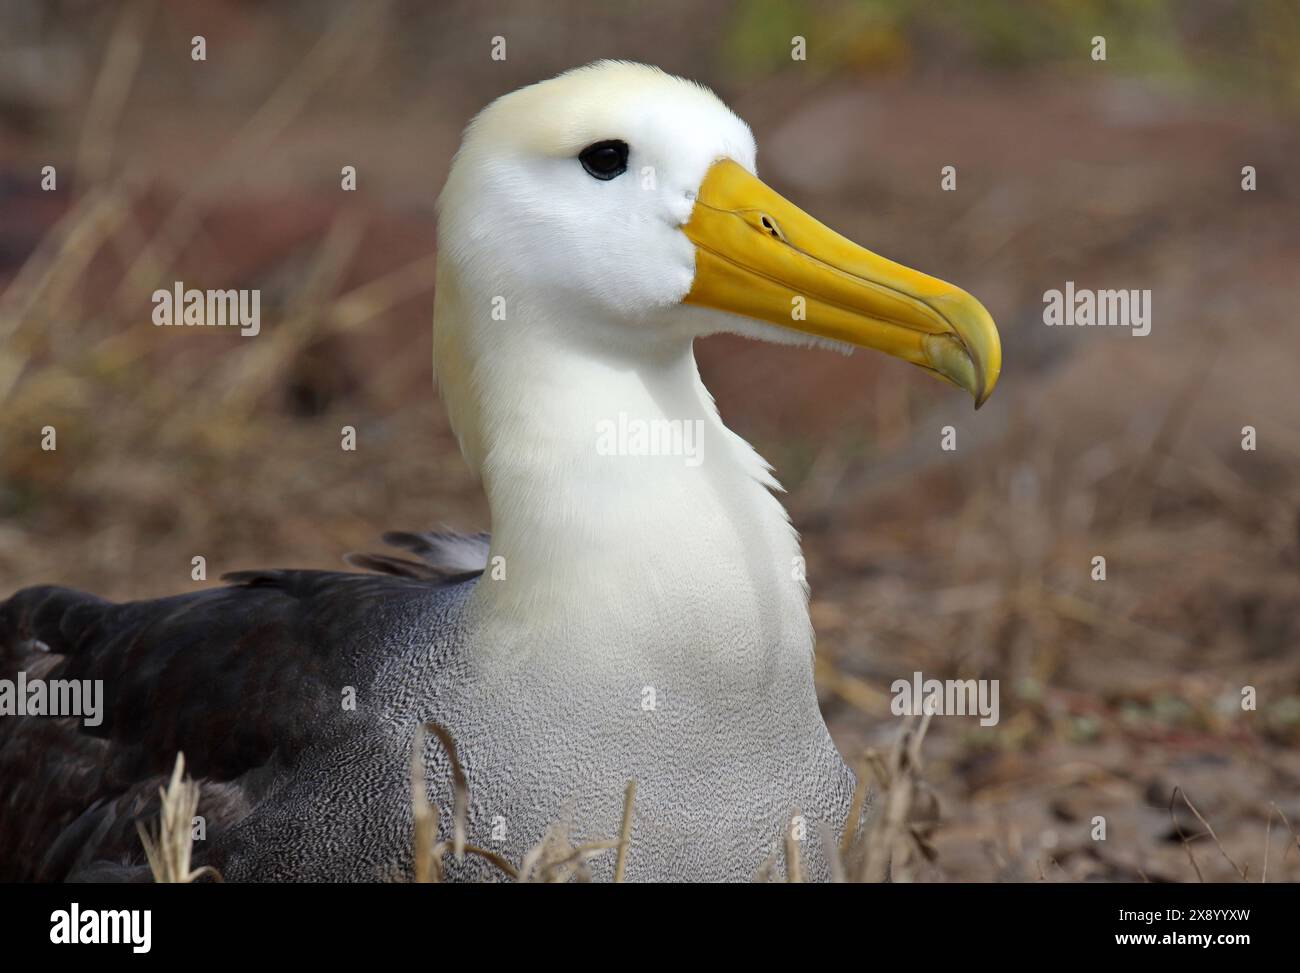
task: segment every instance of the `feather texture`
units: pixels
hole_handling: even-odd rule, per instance
[[[180,750],[201,787],[199,814],[205,818],[209,848],[275,792],[274,781],[290,773],[307,747],[343,730],[357,732],[357,721],[340,707],[338,687],[368,682],[384,640],[353,641],[375,618],[400,612],[403,604],[425,599],[442,587],[472,580],[474,554],[487,539],[444,533],[389,535],[422,556],[409,572],[394,570],[381,558],[385,576],[293,570],[242,571],[225,576],[230,586],[156,600],[119,604],[61,587],[29,587],[0,604],[0,678],[102,680],[104,717],[97,727],[74,717],[29,716],[0,719],[0,780],[6,781],[0,811],[0,880],[147,879],[135,823],[157,815],[159,790]]]

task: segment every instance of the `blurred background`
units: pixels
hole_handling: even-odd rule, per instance
[[[893,739],[889,683],[912,676],[1000,679],[1001,723],[936,719],[924,746],[931,801],[919,802],[914,828],[931,855],[910,876],[920,880],[1296,880],[1300,875],[1300,570],[1300,169],[1300,7],[1292,0],[905,3],[894,0],[695,2],[338,2],[7,0],[0,8],[0,593],[51,580],[119,599],[175,594],[249,566],[339,567],[343,552],[375,549],[383,529],[487,528],[486,505],[460,458],[432,386],[430,334],[437,194],[465,123],[494,96],[600,57],[640,59],[709,84],[755,129],[763,178],[857,242],[964,286],[988,306],[1002,331],[1006,362],[998,394],[977,416],[955,392],[890,358],[769,347],[725,337],[700,343],[701,369],[728,422],[776,466],[809,560],[823,709],[846,758]],[[263,333],[153,327],[150,294],[179,280],[198,288],[261,288]],[[1043,293],[1070,280],[1089,288],[1151,288],[1153,331],[1044,327]],[[939,191],[944,165],[957,167],[957,192]],[[341,166],[357,167],[357,191],[340,190]],[[341,426],[357,428],[358,450],[339,449]],[[958,450],[940,451],[940,428],[957,429]],[[807,38],[807,61],[791,61],[792,36]],[[190,580],[193,556],[206,557],[208,581]],[[207,61],[191,61],[192,36],[206,38]],[[1107,557],[1107,581],[1090,580],[1095,555]],[[1241,450],[1244,425],[1257,428],[1258,450]],[[1244,165],[1256,167],[1258,190],[1241,190]],[[1094,35],[1106,37],[1107,61],[1091,60]],[[1091,840],[1094,815],[1106,816],[1107,840]],[[45,165],[57,168],[57,191],[40,188]],[[1258,710],[1242,711],[1243,686],[1257,690]],[[44,426],[57,429],[57,451],[41,450]],[[492,37],[506,38],[506,60],[491,59]]]

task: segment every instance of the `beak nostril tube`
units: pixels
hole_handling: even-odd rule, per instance
[[[784,240],[784,237],[776,223],[770,216],[764,214],[760,216],[760,221],[764,229],[774,238],[778,240]]]

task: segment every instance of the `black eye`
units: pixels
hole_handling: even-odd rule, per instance
[[[579,158],[587,173],[600,180],[610,180],[624,173],[627,168],[629,146],[621,140],[605,140],[590,145],[581,152]]]

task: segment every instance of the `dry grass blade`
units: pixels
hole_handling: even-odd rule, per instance
[[[1266,836],[1263,868],[1262,872],[1261,883],[1267,883],[1269,859],[1271,844],[1271,831],[1272,821],[1275,814],[1280,818],[1287,829],[1291,837],[1282,856],[1284,862],[1293,848],[1300,848],[1300,837],[1292,826],[1284,811],[1274,802],[1270,802],[1270,807],[1266,825]]]
[[[47,317],[55,314],[69,291],[81,279],[86,267],[129,210],[129,200],[117,193],[92,191],[76,203],[45,237],[0,298],[0,403],[5,400],[16,384],[26,363],[19,350],[24,343],[19,330],[26,323],[35,319],[37,307],[41,307]]]
[[[629,780],[625,792],[625,800],[618,847],[618,851],[615,865],[614,882],[619,883],[624,881],[626,862],[630,844],[631,833],[633,822],[633,813],[636,791],[636,780]]]
[[[927,712],[918,723],[910,719],[885,760],[873,752],[867,756],[872,761],[881,790],[882,814],[866,835],[864,852],[859,867],[859,880],[865,882],[884,882],[900,867],[913,848],[912,833],[908,823],[913,801],[918,789],[921,768],[920,747],[928,730],[932,714]]]
[[[497,853],[476,845],[466,844],[464,849],[465,854],[479,857],[487,861],[508,877],[517,880],[518,872],[514,865]]]
[[[1300,849],[1300,837],[1294,829],[1285,813],[1275,802],[1270,802],[1270,808],[1269,821],[1270,827],[1273,814],[1275,813],[1281,818],[1291,837],[1291,841],[1287,845],[1282,857],[1284,863],[1293,848]],[[1268,852],[1266,846],[1264,873],[1266,881]]]
[[[818,827],[824,853],[830,869],[830,879],[833,884],[843,884],[846,880],[846,871],[844,863],[844,858],[837,844],[833,828],[828,822],[820,821]]]
[[[1284,855],[1289,854],[1292,848],[1300,849],[1300,834],[1298,834],[1281,808],[1274,802],[1271,806],[1282,820],[1292,838],[1292,842],[1288,844],[1287,851]]]
[[[575,878],[579,881],[590,881],[590,871],[587,865],[589,859],[606,851],[618,849],[620,842],[613,840],[604,840],[588,843],[567,849],[565,854],[542,858],[538,863],[536,881],[548,883],[563,883]],[[560,846],[553,844],[552,849]]]
[[[335,290],[362,243],[363,227],[357,219],[346,216],[334,221],[316,251],[312,265],[292,311],[267,339],[262,341],[246,355],[237,356],[225,364],[223,378],[217,383],[227,390],[222,406],[222,413],[239,421],[251,421],[257,398],[268,388],[274,387],[275,377],[318,336],[320,316],[328,298]]]
[[[1272,807],[1266,821],[1266,825],[1265,844],[1261,880],[1261,884],[1267,884],[1267,879],[1271,841],[1271,832],[1273,816]]]
[[[441,881],[441,861],[434,854],[439,828],[439,817],[437,809],[428,800],[423,756],[427,734],[424,725],[416,728],[411,759],[412,809],[414,831],[413,840],[414,874],[417,884]]]
[[[360,285],[338,297],[327,312],[327,324],[330,330],[342,333],[356,328],[404,301],[429,290],[437,265],[437,254],[429,254],[418,258],[376,279]]]
[[[1172,816],[1173,803],[1180,794],[1186,806],[1201,824],[1224,858],[1243,880],[1247,880],[1248,870],[1238,865],[1228,854],[1213,828],[1192,803],[1181,787],[1175,787],[1171,800],[1170,811]],[[1178,834],[1186,843],[1188,839],[1184,839],[1180,828]],[[1199,877],[1200,873],[1198,868],[1197,872]]]
[[[630,781],[625,793],[622,834],[619,839],[592,841],[576,846],[571,842],[569,834],[571,825],[567,820],[553,823],[540,841],[526,852],[518,872],[519,882],[566,882],[572,879],[590,882],[591,876],[587,863],[590,859],[609,850],[615,850],[624,860],[630,839],[633,802],[635,795],[635,781]],[[616,881],[622,881],[620,866],[616,859],[615,868]]]
[[[459,758],[455,742],[448,730],[434,721],[428,721],[424,727],[437,737],[448,756],[451,766],[454,796],[453,819],[453,850],[457,861],[463,861],[466,843],[466,833],[468,810],[468,782]]]
[[[619,850],[620,862],[616,867],[616,876],[620,881],[630,838],[635,782],[629,782],[625,797],[622,836],[617,840],[592,842],[576,847],[568,843],[567,828],[555,824],[537,845],[531,849],[518,869],[498,853],[467,843],[468,783],[451,734],[437,722],[430,721],[416,731],[411,766],[413,819],[415,824],[413,845],[416,882],[440,882],[445,874],[441,859],[452,852],[460,862],[466,854],[482,858],[508,877],[520,881],[564,882],[571,878],[588,879],[587,859],[610,850]],[[454,788],[453,841],[438,841],[439,810],[428,801],[423,758],[425,743],[429,731],[437,738],[449,757]]]
[[[776,860],[778,852],[773,851],[762,864],[758,866],[758,871],[754,873],[754,883],[757,885],[762,885],[772,881],[772,876],[776,869]]]
[[[868,762],[865,756],[858,761],[855,768],[856,784],[844,825],[838,849],[838,858],[842,861],[850,852],[860,832],[868,788]]]
[[[1204,877],[1194,856],[1189,840],[1183,831],[1175,813],[1174,806],[1181,788],[1175,787],[1172,793],[1168,808],[1168,812],[1177,834],[1185,850],[1193,869],[1197,876],[1198,881],[1204,882]]]
[[[144,37],[157,5],[157,0],[137,0],[122,7],[112,30],[101,68],[93,87],[77,152],[77,172],[89,185],[98,182],[107,170],[113,153],[113,137],[139,66],[144,48]]]
[[[787,823],[785,838],[785,854],[787,883],[803,883],[803,878],[798,837],[795,833],[795,824],[800,818],[800,813],[796,810]]]
[[[192,829],[200,795],[200,786],[190,778],[184,777],[184,756],[179,752],[168,787],[159,789],[161,805],[158,828],[149,830],[141,823],[136,824],[154,880],[159,883],[188,883],[201,876],[210,875],[220,882],[221,877],[218,871],[210,866],[204,866],[196,870],[191,870]]]
[[[522,882],[530,881],[539,864],[547,853],[547,844],[559,842],[563,838],[555,833],[561,826],[555,823],[547,832],[540,841],[526,852],[519,869],[518,880]]]
[[[468,783],[459,759],[454,741],[449,732],[438,723],[431,721],[417,728],[413,744],[411,767],[412,794],[414,879],[417,883],[440,883],[444,877],[443,857],[451,851],[461,862],[466,854],[482,858],[509,878],[518,879],[518,871],[509,861],[495,852],[467,843],[465,839],[468,808]],[[440,810],[428,801],[424,763],[424,750],[429,730],[433,732],[448,755],[452,766],[455,808],[453,814],[454,842],[439,841]]]

